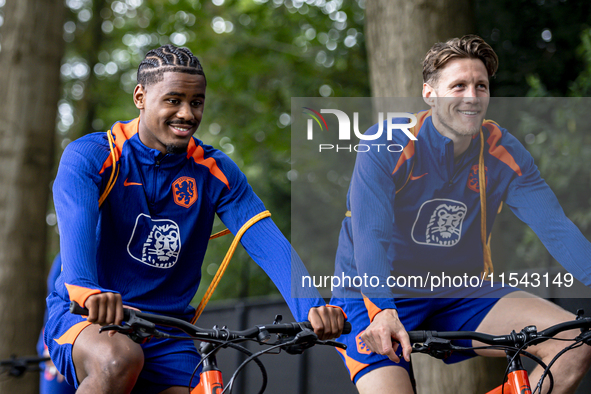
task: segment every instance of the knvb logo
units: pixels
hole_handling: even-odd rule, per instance
[[[185,208],[188,208],[197,200],[198,196],[195,179],[189,177],[184,176],[177,179],[173,182],[172,187],[174,195],[174,201],[176,204]]]
[[[357,350],[360,354],[371,354],[371,350],[369,348],[365,343],[361,337],[361,335],[365,332],[363,331],[356,336],[356,340]]]
[[[411,140],[416,141],[417,137],[409,130],[417,124],[417,119],[414,114],[406,113],[388,112],[386,115],[387,122],[384,122],[384,112],[378,112],[378,129],[376,133],[372,134],[364,134],[359,131],[359,112],[353,112],[353,131],[356,137],[362,141],[372,141],[381,137],[384,131],[384,123],[386,123],[387,140],[392,141],[392,136],[394,131],[401,131]],[[324,128],[328,132],[328,125],[322,114],[332,114],[337,117],[338,125],[338,141],[351,140],[351,122],[349,116],[343,111],[335,109],[320,109],[320,112],[308,107],[304,107],[303,113],[311,117],[307,121],[307,140],[313,140],[314,134],[314,120],[323,132]],[[392,144],[388,145],[384,144],[358,144],[356,145],[340,146],[336,144],[336,151],[343,150],[362,152],[366,152],[370,150],[372,146],[380,150],[380,146],[385,147],[391,152],[401,152],[403,148],[400,144]],[[327,149],[335,149],[335,145],[331,144],[319,144],[319,151]],[[401,119],[410,119],[410,122],[397,123]],[[396,118],[397,122],[393,123]]]
[[[472,190],[477,193],[480,193],[479,170],[479,165],[473,165],[471,168],[468,178],[467,184],[468,188]],[[485,170],[485,189],[488,185],[488,168],[484,166]]]

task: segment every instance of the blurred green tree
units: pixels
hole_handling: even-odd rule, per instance
[[[425,38],[424,24],[418,25],[415,32],[370,32],[365,24],[365,0],[65,0],[69,11],[63,34],[68,47],[62,66],[63,93],[59,108],[58,138],[63,148],[70,140],[89,132],[106,130],[114,121],[138,116],[130,97],[135,83],[135,69],[147,50],[169,42],[190,48],[202,60],[208,80],[208,97],[204,119],[197,134],[206,143],[224,150],[243,168],[253,187],[274,215],[274,219],[285,234],[289,235],[290,167],[290,97],[368,97],[370,90],[369,74],[373,79],[388,77],[388,62],[381,62],[385,72],[369,72],[365,46],[365,32],[374,36],[376,41],[390,34],[418,49],[418,34]],[[493,83],[493,93],[497,96],[524,96],[536,80],[552,94],[566,94],[574,80],[573,90],[584,86],[584,50],[575,51],[585,26],[589,26],[589,4],[557,0],[521,1],[517,2],[474,0],[475,31],[491,43],[501,58],[502,67]],[[275,292],[274,287],[240,248],[214,298],[244,297]],[[199,297],[214,273],[230,241],[222,239],[211,242],[204,266],[204,281]],[[432,29],[439,32],[441,40],[457,34],[438,30],[432,22]],[[518,259],[531,252],[523,247],[530,242],[524,239]],[[392,85],[373,83],[375,91]],[[303,256],[314,254],[314,248],[300,251]],[[426,13],[439,9],[434,6],[422,9]],[[315,217],[319,214],[311,207],[308,216]],[[393,4],[394,15],[404,9]],[[565,15],[569,15],[569,26],[563,24]],[[215,231],[224,227],[218,222]],[[58,248],[53,237],[54,253]]]

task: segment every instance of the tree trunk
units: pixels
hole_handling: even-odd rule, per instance
[[[371,0],[366,2],[366,25],[365,29],[372,93],[372,97],[420,97],[422,90],[422,62],[427,52],[435,43],[475,32],[475,22],[472,0]],[[413,356],[413,366],[419,394],[430,393],[484,392],[499,384],[503,375],[503,359],[497,360],[478,358],[450,366],[428,356]],[[408,110],[400,107],[401,112]]]
[[[3,101],[0,107],[0,358],[4,359],[13,354],[20,356],[33,356],[43,317],[45,292],[45,262],[46,226],[45,221],[52,165],[57,104],[60,94],[59,85],[60,65],[64,44],[62,33],[64,10],[64,2],[60,0],[8,0],[3,8],[4,22],[1,32],[0,67],[0,95]],[[38,393],[38,374],[30,374],[20,379],[0,379],[0,393]]]
[[[365,31],[369,63],[372,97],[420,97],[422,86],[422,62],[427,52],[434,43],[475,32],[475,27],[473,5],[471,0],[371,0],[366,2],[366,23]]]

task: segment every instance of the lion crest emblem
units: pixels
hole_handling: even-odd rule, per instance
[[[437,199],[424,202],[420,209],[412,229],[412,237],[415,243],[436,246],[450,247],[455,245],[460,241],[462,233],[462,225],[467,213],[467,208],[464,203],[457,201],[445,199]]]
[[[175,264],[178,257],[178,252],[180,248],[180,241],[178,229],[178,226],[171,224],[164,224],[159,226],[155,225],[152,229],[146,241],[143,246],[142,255],[142,259],[151,265],[161,268],[168,268]]]
[[[180,230],[178,224],[171,220],[165,219],[152,219],[149,215],[141,214],[137,216],[136,223],[132,235],[128,244],[128,253],[135,259],[147,265],[158,268],[170,268],[176,264],[181,248],[181,243]]]

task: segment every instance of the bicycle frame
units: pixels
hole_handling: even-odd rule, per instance
[[[221,370],[217,366],[217,362],[215,353],[204,359],[203,368],[200,374],[200,381],[198,385],[191,390],[191,394],[218,394],[222,392],[224,388],[222,374]],[[206,355],[212,351],[215,347],[210,343],[202,342],[199,348],[199,352],[202,356]]]
[[[527,371],[523,370],[520,370],[509,373],[507,382],[505,384],[498,387],[488,392],[487,394],[529,394],[532,392],[528,377]]]
[[[218,394],[222,392],[224,387],[223,386],[222,375],[221,371],[217,370],[218,371],[211,371],[203,372],[200,376],[200,382],[191,392],[191,394]]]
[[[507,358],[510,363],[509,374],[508,372],[507,380],[504,384],[488,392],[487,394],[531,394],[532,391],[527,372],[523,367],[519,357],[513,357],[515,353],[507,351]]]

